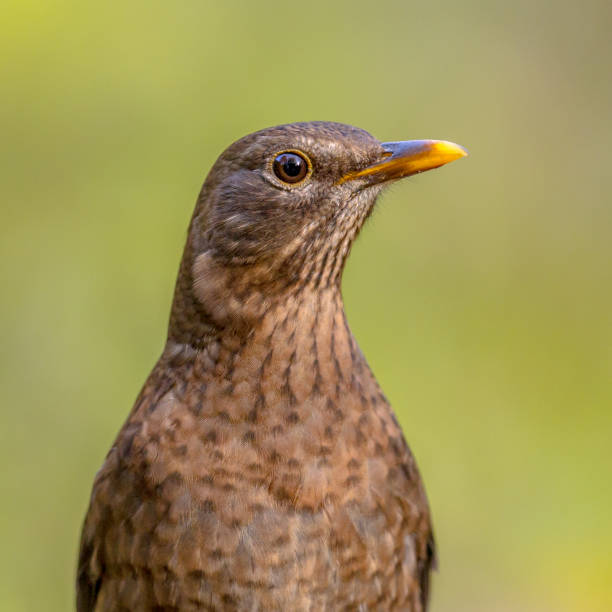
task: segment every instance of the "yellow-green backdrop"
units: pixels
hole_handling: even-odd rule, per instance
[[[441,564],[433,586],[433,611],[607,611],[612,609],[612,37],[612,6],[608,0],[573,2],[540,0],[437,2],[390,1],[207,2],[202,0],[102,2],[10,0],[2,6],[0,46],[1,103],[0,346],[0,610],[64,611],[73,607],[73,578],[79,531],[93,477],[162,346],[174,280],[191,209],[206,172],[223,148],[246,133],[272,124],[311,119],[336,120],[364,127],[381,139],[440,138],[463,143],[472,155],[466,160],[396,185],[382,200],[351,255],[343,284],[351,326],[396,411],[423,472],[434,515]]]

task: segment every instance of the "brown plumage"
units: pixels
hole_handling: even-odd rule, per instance
[[[394,415],[347,325],[340,290],[341,271],[351,246],[385,182],[441,165],[464,154],[455,144],[432,141],[382,144],[365,131],[339,124],[316,122],[275,127],[247,136],[227,149],[215,164],[202,188],[192,220],[178,277],[166,345],[95,480],[82,535],[77,582],[77,610],[264,610],[268,611],[365,610],[425,610],[434,549],[429,509],[419,473]]]

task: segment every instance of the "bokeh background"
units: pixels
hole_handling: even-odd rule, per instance
[[[65,611],[73,607],[73,581],[79,532],[95,473],[163,345],[174,280],[191,211],[206,172],[223,148],[244,134],[269,125],[298,120],[325,119],[355,124],[386,140],[430,137],[454,140],[469,148],[471,157],[391,188],[356,244],[343,280],[350,325],[397,412],[423,472],[434,514],[441,568],[434,580],[432,611],[612,611],[612,208],[610,185],[612,162],[612,6],[608,0],[575,2],[534,0],[413,3],[402,1],[274,2],[136,1],[103,3],[10,1],[3,3],[0,41],[2,190],[0,240],[0,398],[0,609],[10,611]]]

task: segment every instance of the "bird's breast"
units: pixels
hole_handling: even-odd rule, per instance
[[[105,553],[106,562],[167,571],[187,592],[193,582],[194,598],[219,597],[227,585],[227,596],[242,602],[255,595],[271,609],[302,609],[299,598],[309,594],[303,609],[325,609],[341,601],[376,602],[380,596],[408,588],[429,534],[429,517],[419,475],[393,414],[346,325],[343,311],[331,302],[309,305],[305,312],[297,306],[263,319],[257,331],[247,338],[229,335],[197,351],[170,345],[151,375],[97,480],[95,506],[115,515],[106,541],[111,543]],[[159,577],[154,584],[169,584]]]

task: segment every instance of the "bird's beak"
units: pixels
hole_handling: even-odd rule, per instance
[[[435,140],[415,140],[407,141],[381,143],[385,153],[382,160],[360,170],[354,171],[342,177],[339,182],[340,183],[359,178],[368,178],[372,184],[376,184],[398,179],[436,168],[460,158],[468,155],[467,151],[461,146],[451,142]]]

